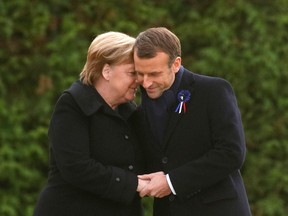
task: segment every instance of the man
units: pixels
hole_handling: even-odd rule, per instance
[[[141,85],[142,101],[140,108],[140,113],[143,118],[140,123],[140,132],[145,150],[148,166],[148,172],[152,173],[138,177],[151,182],[140,192],[141,196],[154,196],[154,216],[250,216],[251,214],[245,189],[240,172],[245,156],[245,140],[241,118],[236,99],[232,88],[228,82],[219,78],[204,76],[190,72],[181,65],[181,45],[177,36],[164,27],[149,29],[139,34],[136,40],[134,51],[135,70],[138,74],[138,80]]]

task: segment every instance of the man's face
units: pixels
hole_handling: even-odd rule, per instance
[[[163,52],[158,52],[156,56],[152,58],[139,58],[135,51],[134,56],[135,69],[138,74],[138,83],[144,87],[147,93],[150,98],[155,99],[161,96],[163,92],[171,87],[175,79],[175,75],[178,71],[181,65],[181,58],[179,57],[176,58],[171,67],[170,68],[168,64],[169,58],[167,54]]]

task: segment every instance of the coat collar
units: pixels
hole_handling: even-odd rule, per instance
[[[87,85],[84,84],[79,80],[72,84],[70,88],[64,91],[71,94],[82,111],[85,115],[89,116],[101,109],[103,109],[104,112],[108,114],[119,116],[117,112],[113,111],[107,104],[101,96],[96,90],[94,87]],[[132,113],[136,110],[136,105],[133,101],[128,103],[122,104],[118,106],[118,110],[121,117],[125,119],[129,118]]]

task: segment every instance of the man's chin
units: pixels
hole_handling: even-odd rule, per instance
[[[160,97],[161,95],[158,93],[151,93],[147,92],[148,97],[151,99],[156,99]]]

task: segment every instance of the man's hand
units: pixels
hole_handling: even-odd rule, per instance
[[[155,173],[147,174],[143,175],[139,175],[138,178],[140,180],[150,181],[149,184],[148,184],[139,191],[141,197],[148,196],[146,195],[155,197],[160,198],[164,197],[170,194],[171,192],[170,188],[166,179],[164,172],[157,172]]]
[[[148,183],[149,185],[150,180],[143,180],[138,178],[138,183],[137,192],[139,192],[145,188]]]

